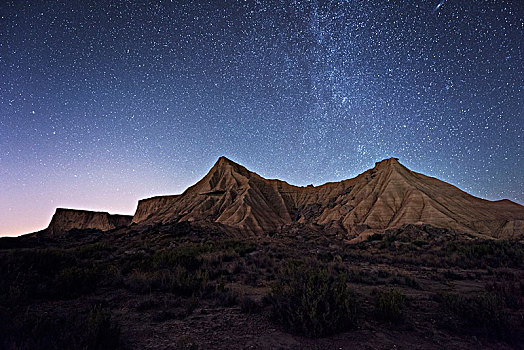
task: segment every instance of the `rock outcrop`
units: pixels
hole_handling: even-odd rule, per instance
[[[179,195],[171,195],[167,196],[158,196],[145,199],[139,200],[138,204],[137,209],[133,217],[133,222],[139,222],[148,220],[152,216],[157,212],[162,210],[162,208],[170,207],[174,202],[178,199]]]
[[[61,235],[73,229],[97,229],[103,231],[110,230],[122,226],[130,225],[133,216],[111,214],[104,212],[99,212],[61,208],[57,208],[49,225],[45,231],[47,235],[54,236]]]
[[[318,186],[298,187],[279,180],[268,180],[222,156],[205,177],[180,195],[156,197],[140,201],[133,222],[147,224],[192,221],[213,222],[243,230],[250,233],[278,231],[289,225],[297,224],[310,225],[328,230],[335,230],[351,238],[382,230],[400,227],[405,224],[426,224],[494,238],[522,237],[524,233],[524,207],[507,200],[493,202],[474,197],[443,181],[411,171],[399,163],[395,157],[376,163],[375,167],[352,179]]]

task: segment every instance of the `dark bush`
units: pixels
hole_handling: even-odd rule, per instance
[[[378,284],[377,283],[379,282],[377,277],[378,275],[379,274],[375,275],[365,270],[358,270],[354,268],[350,268],[347,273],[350,282],[372,285]]]
[[[463,280],[464,278],[463,276],[459,274],[452,270],[446,270],[443,274],[444,277],[449,280]]]
[[[378,318],[383,320],[392,322],[399,321],[403,319],[404,297],[400,291],[396,289],[387,289],[385,290],[381,290],[376,292],[375,301],[375,313]]]
[[[120,336],[120,325],[112,319],[110,311],[96,305],[91,311],[87,320],[87,349],[113,349],[118,348]]]
[[[486,335],[505,338],[510,335],[511,329],[508,322],[508,316],[503,307],[503,300],[494,293],[481,293],[475,296],[467,297],[454,293],[446,293],[437,296],[437,300],[445,312],[457,318],[460,323],[474,331],[476,330]]]
[[[380,269],[379,271],[378,269],[377,276],[380,278],[387,278],[391,276],[391,273],[389,271]]]
[[[79,295],[91,292],[96,288],[97,283],[100,278],[98,271],[92,267],[80,267],[75,266],[62,269],[57,276],[54,285],[49,285],[46,292],[51,296],[65,298],[73,298]]]
[[[404,285],[405,285],[414,289],[423,289],[418,281],[418,280],[410,276],[404,276]]]
[[[120,326],[111,316],[109,310],[96,306],[89,311],[73,310],[76,312],[60,313],[43,313],[32,311],[28,308],[25,312],[18,312],[14,314],[0,314],[0,319],[2,326],[0,333],[0,349],[87,349],[91,350],[116,349],[120,347]],[[10,317],[8,321],[3,317]]]
[[[455,263],[461,266],[467,267],[480,266],[503,267],[522,267],[524,260],[524,248],[522,244],[518,242],[489,240],[491,241],[476,241],[465,243],[450,242],[447,246],[447,251],[450,256],[456,255],[456,259]]]
[[[214,296],[216,300],[218,305],[222,306],[229,307],[236,305],[238,301],[238,293],[234,291],[229,288],[222,288],[224,289],[219,290],[214,293]]]
[[[74,332],[77,323],[76,316],[72,315],[68,318],[58,315],[38,314],[29,311],[27,312],[19,312],[11,314],[7,314],[0,313],[2,325],[2,329],[0,332],[0,349],[70,349],[81,348],[81,335]]]
[[[521,308],[524,303],[524,281],[502,280],[501,281],[492,283],[487,286],[487,290],[493,293],[505,302],[506,306],[512,309],[517,310]]]
[[[321,337],[345,330],[356,322],[356,305],[354,297],[347,287],[345,274],[335,273],[327,268],[319,265],[315,262],[289,264],[279,277],[278,282],[272,289],[268,299],[272,307],[272,317],[274,321],[283,325],[290,330],[311,337]]]
[[[240,303],[241,310],[243,313],[250,314],[256,314],[260,313],[261,309],[261,306],[254,300],[250,297],[245,295],[241,298]]]
[[[11,303],[21,303],[26,302],[30,299],[45,298],[71,298],[93,291],[103,276],[103,268],[87,264],[83,265],[81,260],[73,253],[74,249],[68,249],[36,249],[32,251],[21,251],[16,254],[7,254],[0,262],[0,298]]]
[[[384,234],[374,233],[372,234],[367,237],[367,241],[379,241],[383,239],[383,235]]]
[[[207,273],[202,270],[192,272],[180,266],[172,269],[164,269],[156,271],[135,271],[127,278],[126,285],[132,290],[139,293],[148,293],[154,290],[174,293],[183,296],[188,296],[195,295],[203,289],[207,283]]]
[[[220,248],[227,251],[229,250],[233,251],[240,256],[244,257],[243,256],[256,250],[256,246],[252,243],[243,242],[237,241],[224,241],[221,246]]]
[[[94,243],[90,244],[83,245],[72,250],[72,251],[77,258],[90,259],[90,260],[103,258],[108,253],[115,250],[115,247],[110,247],[106,244],[102,243]]]
[[[12,257],[12,264],[16,264],[15,268],[26,271],[31,270],[35,271],[38,275],[53,275],[58,271],[66,267],[75,265],[77,262],[75,255],[66,250],[50,248],[48,249],[37,249],[29,251],[23,251],[17,252]]]
[[[178,249],[170,250],[166,250],[155,252],[152,257],[152,267],[156,269],[161,268],[171,268],[181,266],[189,270],[195,270],[199,268],[202,264],[202,260],[198,256],[201,252],[200,248],[187,247],[179,247]]]

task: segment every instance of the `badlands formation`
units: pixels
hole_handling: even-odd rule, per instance
[[[60,235],[74,229],[78,229],[82,230],[89,229],[97,229],[103,231],[107,231],[118,227],[130,225],[132,216],[124,215],[110,214],[106,212],[99,212],[61,208],[57,208],[47,229],[45,230],[47,234],[53,236]]]
[[[279,180],[267,179],[222,156],[205,177],[179,195],[161,196],[140,200],[135,214],[132,219],[132,224],[149,225],[179,222],[202,222],[219,224],[223,227],[250,234],[273,233],[298,226],[345,235],[349,239],[361,239],[374,232],[378,232],[408,224],[428,224],[437,227],[455,230],[481,237],[506,239],[522,237],[524,233],[524,207],[508,200],[490,201],[474,197],[443,181],[411,171],[398,162],[397,158],[390,158],[376,163],[375,167],[351,179],[317,186],[298,187]],[[130,217],[58,208],[47,231],[55,234],[75,228],[96,228],[104,231],[130,224]]]

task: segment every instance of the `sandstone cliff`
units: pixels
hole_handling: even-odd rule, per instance
[[[336,231],[346,234],[349,238],[375,231],[399,227],[404,224],[430,224],[434,226],[454,229],[472,234],[501,238],[520,237],[524,235],[524,207],[507,200],[493,202],[474,197],[443,181],[411,171],[392,158],[376,163],[375,167],[352,179],[318,186],[298,187],[279,180],[267,180],[222,156],[205,177],[180,195],[156,197],[140,201],[133,222],[150,224],[159,222],[200,221],[214,222],[251,232],[262,232],[277,231],[286,226],[298,223]]]
[[[133,216],[110,214],[106,212],[99,212],[61,208],[57,208],[46,231],[47,234],[52,235],[61,235],[72,229],[96,229],[104,231],[110,230],[121,226],[130,225]]]

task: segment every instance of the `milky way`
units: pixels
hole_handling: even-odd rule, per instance
[[[411,169],[445,180],[474,195],[490,199],[508,198],[524,204],[524,158],[522,153],[524,88],[522,5],[515,1],[158,1],[1,1],[0,15],[0,234],[17,234],[45,227],[55,207],[61,206],[132,213],[138,199],[159,194],[179,193],[202,176],[222,154],[267,177],[276,177],[297,185],[318,184],[355,176],[383,158],[394,156]]]

